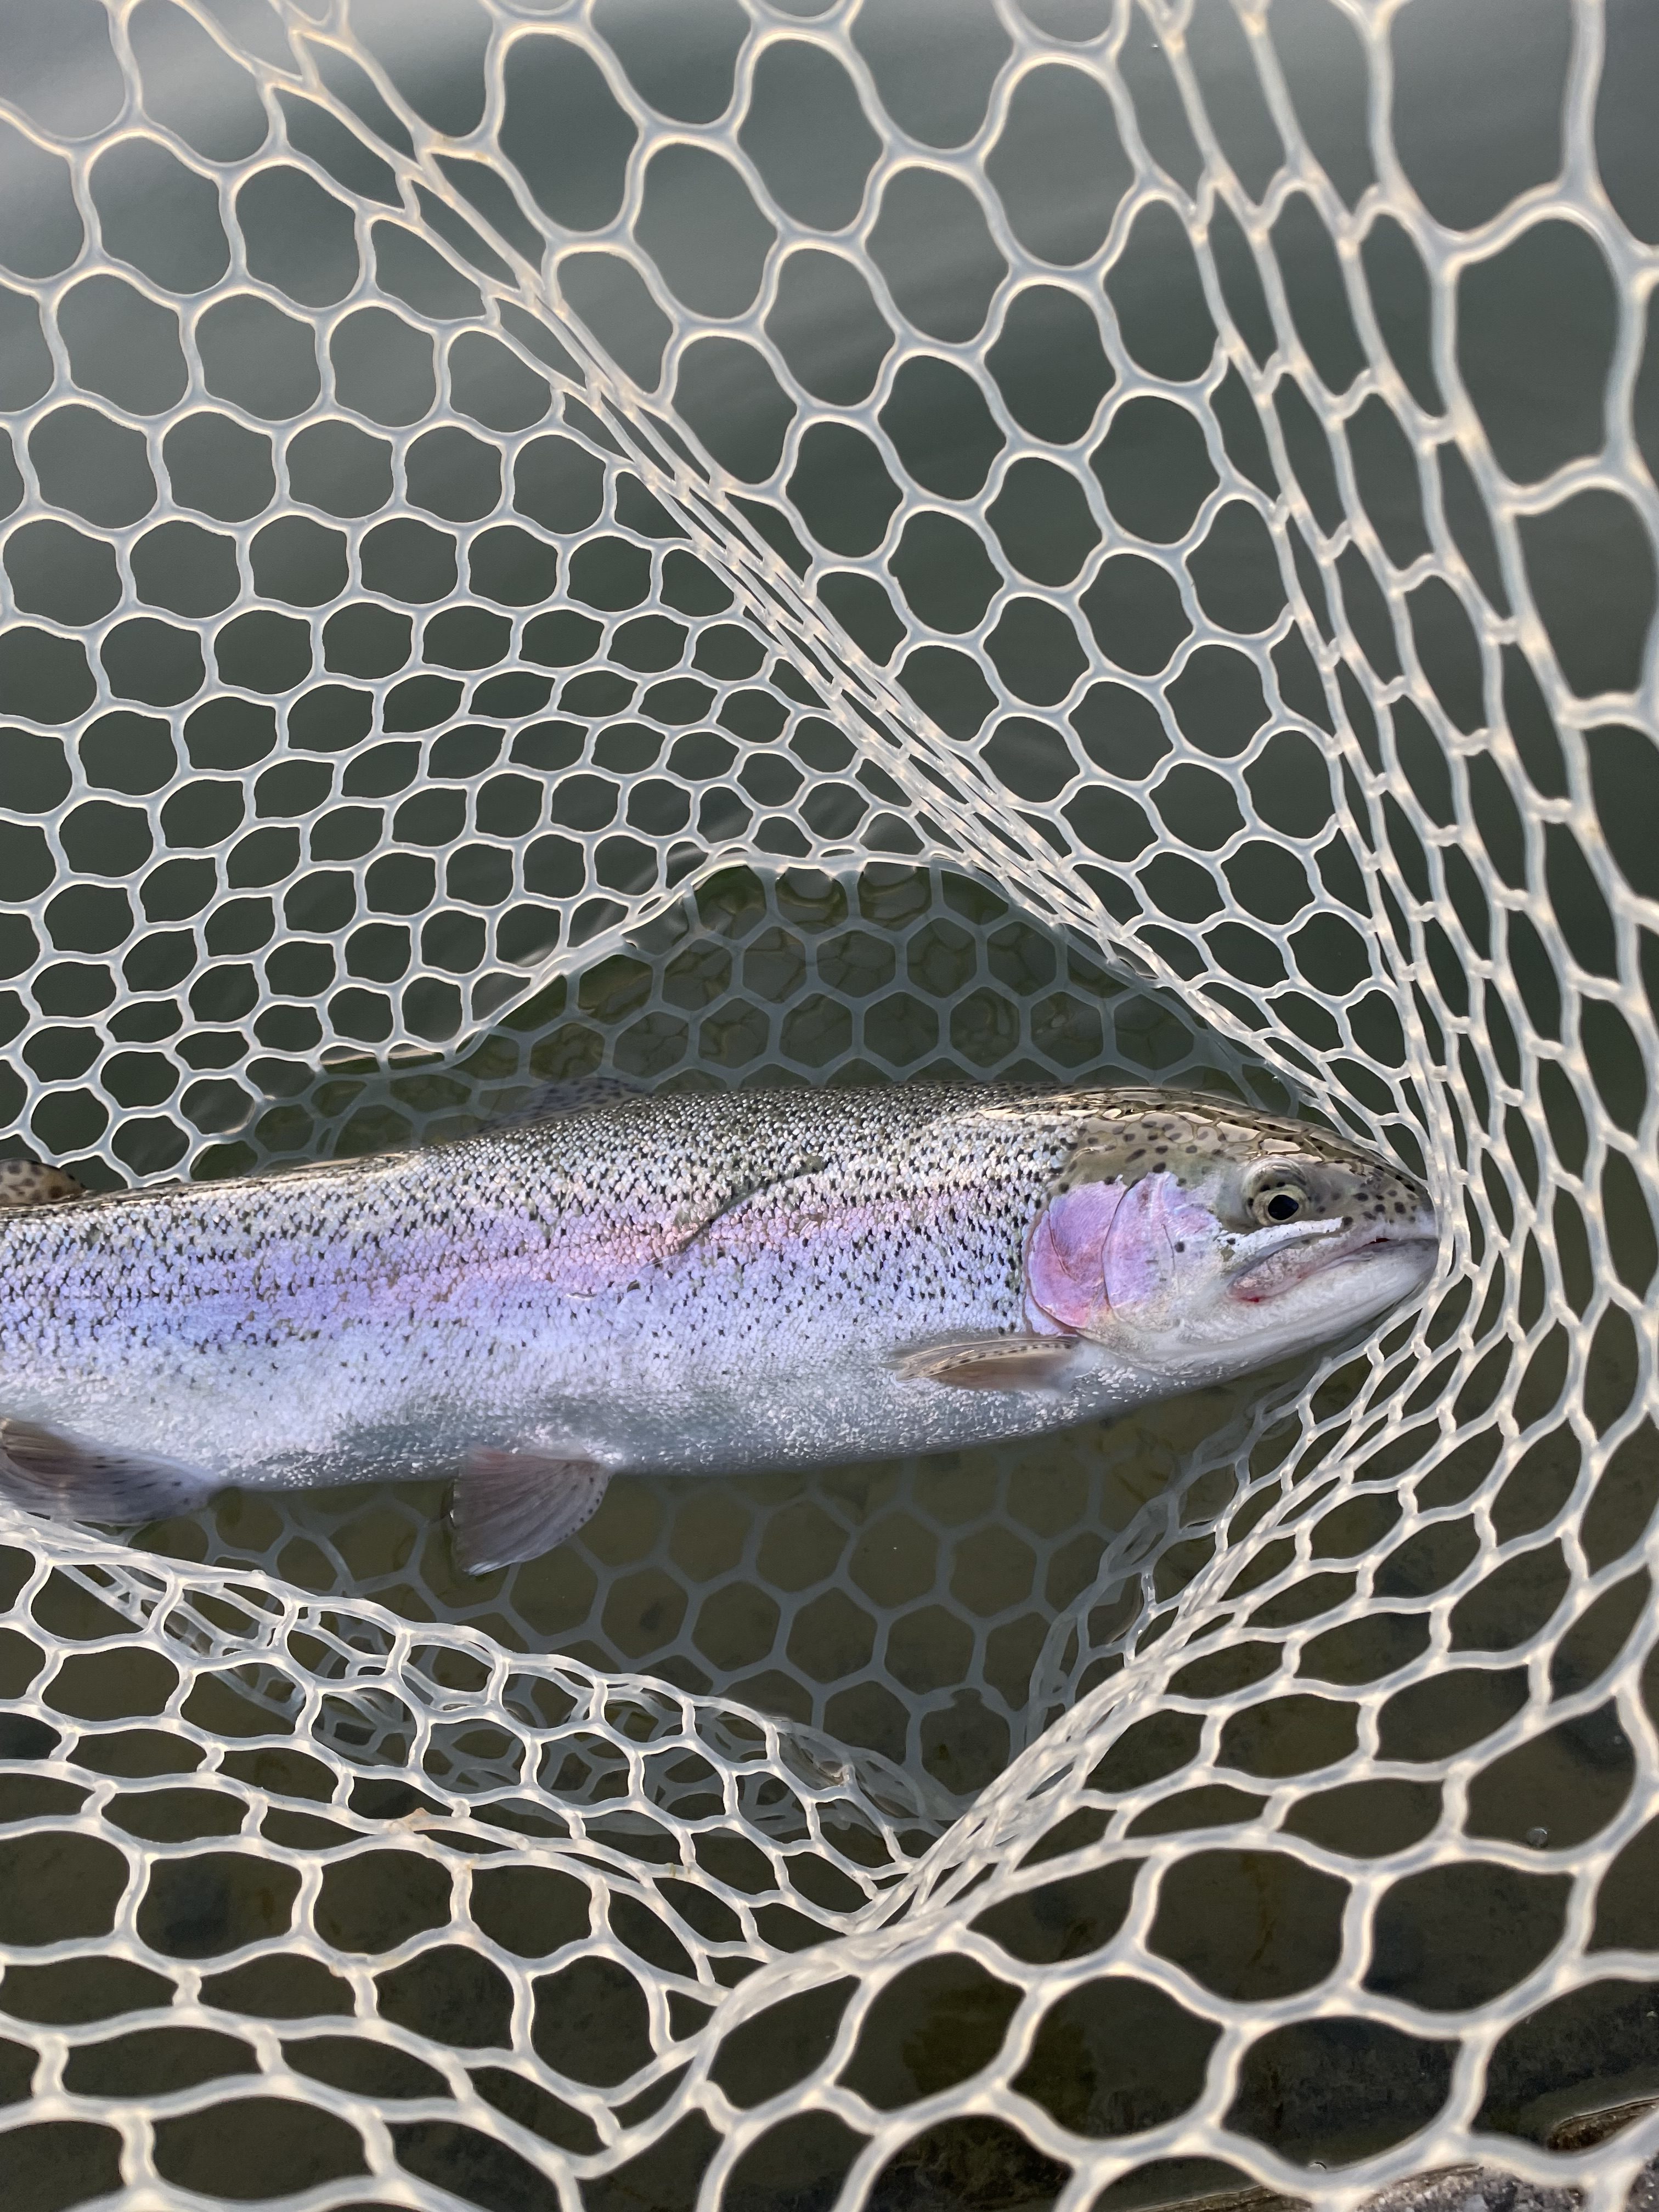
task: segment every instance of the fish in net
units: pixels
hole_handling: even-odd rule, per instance
[[[1364,1348],[1044,1445],[796,1477],[623,1483],[572,1545],[475,1586],[454,1573],[427,1487],[224,1503],[122,1541],[10,1516],[0,1551],[0,2144],[22,2202],[541,2208],[1139,2206],[1237,2192],[1458,2201],[1621,2204],[1659,2148],[1649,1524],[1655,1502],[1655,542],[1659,528],[1653,27],[1632,1],[953,0],[951,7],[473,0],[18,0],[0,64],[0,375],[10,441],[0,680],[7,1142],[97,1188],[447,1136],[588,1074],[684,1086],[1119,1074],[1313,1110],[1428,1179],[1453,1239],[1429,1302]]]

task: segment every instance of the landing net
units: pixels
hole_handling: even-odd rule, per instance
[[[1641,0],[10,0],[0,13],[0,403],[9,410],[0,669],[0,1113],[8,1141],[104,1188],[454,1134],[574,1076],[694,1085],[1114,1073],[1304,1104],[1428,1175],[1448,1229],[1432,1295],[1365,1348],[1029,1449],[731,1483],[624,1481],[575,1543],[477,1583],[455,1576],[432,1486],[287,1501],[249,1495],[125,1541],[10,1516],[0,1534],[0,2161],[6,2205],[623,2212],[1137,2207],[1260,2185],[1337,2206],[1475,2164],[1612,2210],[1659,2147],[1659,1762],[1651,1598],[1659,953],[1654,544],[1659,537],[1659,37]],[[1516,2185],[1452,2172],[1435,2203]]]

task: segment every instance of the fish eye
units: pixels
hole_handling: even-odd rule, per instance
[[[1310,1195],[1304,1188],[1296,1182],[1278,1182],[1253,1194],[1249,1200],[1249,1210],[1255,1219],[1265,1225],[1280,1225],[1300,1218],[1308,1210],[1310,1204]]]

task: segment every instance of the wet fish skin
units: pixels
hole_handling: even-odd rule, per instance
[[[143,1518],[228,1484],[283,1487],[426,1474],[474,1455],[478,1485],[516,1486],[514,1542],[532,1542],[538,1492],[616,1470],[710,1471],[821,1465],[1035,1434],[1239,1372],[1352,1329],[1422,1285],[1437,1243],[1429,1201],[1407,1176],[1322,1131],[1214,1099],[1087,1088],[1048,1094],[965,1087],[683,1095],[627,1099],[423,1150],[219,1183],[164,1186],[0,1213],[0,1486],[21,1502],[94,1518]]]

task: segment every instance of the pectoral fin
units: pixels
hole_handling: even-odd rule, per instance
[[[134,1526],[198,1507],[225,1484],[222,1480],[182,1464],[122,1452],[26,1421],[0,1420],[0,1494],[27,1510],[94,1522]]]
[[[902,1356],[896,1364],[898,1374],[905,1379],[922,1379],[957,1388],[1006,1390],[1048,1388],[1064,1378],[1081,1341],[1075,1336],[1000,1335],[988,1334],[927,1347]]]
[[[458,1562],[465,1572],[478,1574],[542,1555],[576,1533],[599,1509],[611,1471],[593,1462],[527,1450],[479,1449],[471,1454],[454,1486],[447,1518]]]

